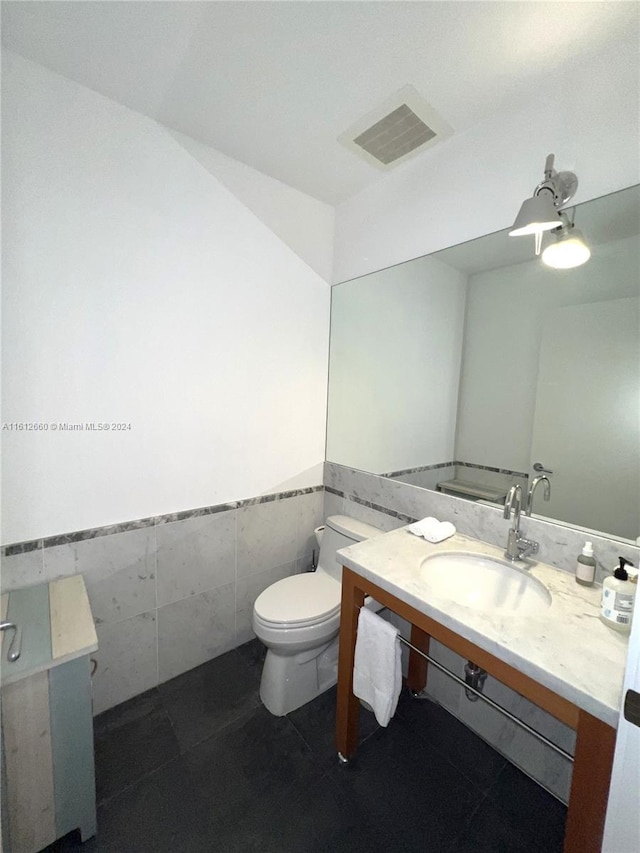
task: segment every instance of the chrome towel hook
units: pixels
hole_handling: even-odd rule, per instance
[[[13,631],[13,635],[7,654],[7,660],[10,662],[14,662],[20,657],[21,651],[22,630],[15,623],[7,621],[2,621],[0,624],[0,631],[11,630]]]

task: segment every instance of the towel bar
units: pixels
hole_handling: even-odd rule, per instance
[[[407,640],[398,633],[398,640],[405,645],[424,658],[431,664],[465,688],[476,695],[500,713],[508,718],[524,729],[533,736],[551,748],[567,760],[573,763],[575,758],[569,753],[521,720],[497,703],[482,693],[471,686],[461,678]]]

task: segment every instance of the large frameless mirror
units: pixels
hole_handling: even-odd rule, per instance
[[[533,514],[633,541],[640,535],[640,185],[576,206],[575,219],[591,249],[591,260],[576,269],[550,269],[534,256],[533,242],[499,232],[332,287],[327,449],[328,461],[474,500],[500,505],[512,483],[521,483],[526,492],[534,477],[546,471],[551,483],[550,500],[545,503],[543,488],[535,491]]]

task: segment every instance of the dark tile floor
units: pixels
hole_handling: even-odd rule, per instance
[[[386,730],[378,727],[372,714],[361,712],[361,744],[356,761],[346,768],[338,767],[333,740],[335,689],[284,718],[274,718],[262,706],[257,693],[264,650],[256,640],[98,716],[95,721],[96,775],[98,806],[98,836],[81,845],[76,835],[70,835],[48,848],[49,853],[151,853],[174,852],[259,853],[377,853],[425,853],[550,853],[561,851],[566,809],[436,704],[402,695],[396,715]]]

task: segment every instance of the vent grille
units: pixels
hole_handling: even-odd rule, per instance
[[[380,162],[387,165],[412,152],[429,141],[435,138],[436,132],[421,120],[410,108],[407,104],[402,104],[390,113],[354,139],[355,143]]]
[[[341,144],[376,168],[383,170],[391,169],[406,159],[438,143],[453,133],[452,128],[411,85],[406,85],[373,111],[360,119],[337,137]]]

